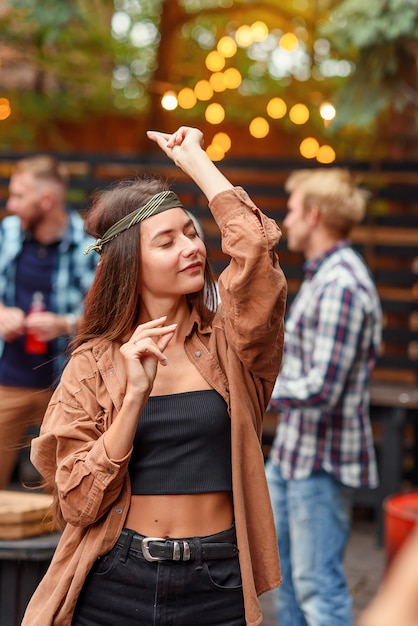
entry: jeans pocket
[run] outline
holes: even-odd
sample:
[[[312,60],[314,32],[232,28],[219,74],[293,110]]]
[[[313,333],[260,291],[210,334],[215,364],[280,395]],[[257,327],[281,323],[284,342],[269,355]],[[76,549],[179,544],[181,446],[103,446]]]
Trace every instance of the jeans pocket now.
[[[207,561],[203,564],[211,584],[218,589],[233,590],[242,590],[242,584],[239,560],[238,556],[232,558],[223,560],[213,560]]]
[[[109,575],[115,568],[118,563],[121,550],[120,546],[117,545],[107,553],[103,555],[98,557],[93,565],[90,573],[91,575],[104,576]]]

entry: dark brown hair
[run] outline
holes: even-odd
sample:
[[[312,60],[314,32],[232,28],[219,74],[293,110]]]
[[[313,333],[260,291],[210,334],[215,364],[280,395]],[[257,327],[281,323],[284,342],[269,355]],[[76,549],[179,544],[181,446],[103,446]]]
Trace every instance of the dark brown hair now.
[[[127,332],[132,331],[138,323],[141,307],[140,286],[140,223],[128,229],[104,245],[94,280],[85,300],[85,311],[75,343],[77,346],[94,337],[102,337],[111,340],[122,341]],[[168,183],[159,176],[155,175],[123,180],[106,189],[94,194],[91,205],[86,215],[85,224],[86,232],[96,238],[101,238],[108,229],[123,217],[143,205],[154,195],[169,188]],[[205,268],[205,285],[199,292],[187,295],[190,306],[195,306],[204,324],[210,322],[213,317],[216,299],[216,289],[212,271],[207,260]]]

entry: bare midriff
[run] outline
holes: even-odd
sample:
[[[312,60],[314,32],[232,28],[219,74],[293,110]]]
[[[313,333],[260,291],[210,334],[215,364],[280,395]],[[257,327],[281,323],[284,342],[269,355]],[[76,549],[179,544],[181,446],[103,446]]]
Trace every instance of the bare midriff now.
[[[143,535],[163,538],[170,537],[177,538],[210,535],[224,530],[230,527],[233,521],[232,493],[228,492],[211,492],[202,494],[158,495],[135,495],[131,497],[131,503],[125,526]]]

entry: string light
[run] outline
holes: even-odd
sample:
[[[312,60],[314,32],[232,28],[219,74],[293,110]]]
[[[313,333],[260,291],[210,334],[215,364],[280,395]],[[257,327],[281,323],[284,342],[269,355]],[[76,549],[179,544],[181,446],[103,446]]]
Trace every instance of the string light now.
[[[307,122],[309,118],[309,111],[306,105],[300,103],[292,106],[289,112],[289,117],[291,121],[295,124],[299,125],[303,124]]]
[[[237,51],[237,47],[236,43],[232,37],[228,36],[224,36],[218,41],[217,48],[218,53],[225,58],[230,58],[235,55]]]
[[[270,127],[268,122],[265,118],[259,117],[255,117],[251,122],[249,126],[249,131],[252,136],[259,139],[266,137],[270,131]]]
[[[0,121],[6,120],[11,114],[11,110],[10,101],[6,98],[0,98]]]
[[[251,26],[251,30],[253,41],[257,42],[261,42],[265,40],[269,33],[269,30],[267,26],[264,22],[260,21],[255,21]]]
[[[205,113],[205,117],[208,123],[213,124],[218,124],[224,121],[225,115],[225,111],[223,107],[218,103],[210,103],[206,109]]]
[[[211,75],[209,82],[214,92],[221,92],[226,90],[226,85],[224,77],[224,74],[221,72],[216,72]]]
[[[246,25],[241,25],[235,33],[235,39],[238,44],[242,47],[249,47],[253,42],[253,34],[250,26]]]
[[[181,108],[186,109],[191,109],[196,105],[197,99],[195,92],[191,88],[187,87],[182,89],[181,89],[177,96],[178,104]]]
[[[205,80],[201,80],[196,83],[194,88],[194,92],[198,100],[207,101],[211,99],[213,95],[213,89],[209,81]]]
[[[231,140],[228,134],[224,132],[220,132],[215,134],[212,140],[212,144],[219,146],[220,146],[225,153],[231,148]]]
[[[311,137],[306,137],[301,143],[299,149],[301,155],[305,158],[311,159],[316,157],[319,147],[319,143],[315,138]]]
[[[166,110],[174,110],[178,107],[178,102],[177,97],[174,91],[166,91],[162,97],[161,102],[162,107]]]
[[[298,39],[294,33],[286,33],[280,38],[279,42],[279,46],[283,49],[289,52],[293,52],[294,51],[298,48],[299,44],[299,40]]]
[[[274,119],[279,119],[285,116],[287,110],[287,106],[283,99],[279,98],[280,97],[275,97],[270,100],[267,105],[266,109],[269,116]]]
[[[331,163],[335,161],[336,156],[335,152],[331,146],[327,145],[322,145],[318,150],[316,156],[317,161],[323,164],[327,164]]]
[[[225,154],[221,146],[212,143],[206,148],[206,152],[209,157],[212,161],[219,161],[223,159],[225,155]]]
[[[235,89],[239,87],[242,81],[242,76],[238,69],[232,67],[225,70],[223,75],[225,84],[228,89]]]
[[[205,62],[206,66],[210,71],[215,72],[219,71],[223,69],[225,65],[225,59],[218,51],[214,50],[209,53],[206,58]]]

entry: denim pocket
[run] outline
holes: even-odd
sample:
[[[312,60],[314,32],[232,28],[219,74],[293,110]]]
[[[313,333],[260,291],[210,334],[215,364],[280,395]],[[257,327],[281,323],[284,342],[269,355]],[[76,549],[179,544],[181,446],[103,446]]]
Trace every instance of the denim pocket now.
[[[120,546],[117,545],[107,553],[97,558],[90,572],[92,575],[103,576],[109,575],[115,568],[119,561],[121,550]]]
[[[212,585],[218,589],[233,590],[242,590],[242,584],[239,560],[238,556],[228,559],[211,560],[203,563],[204,568],[206,571]]]

